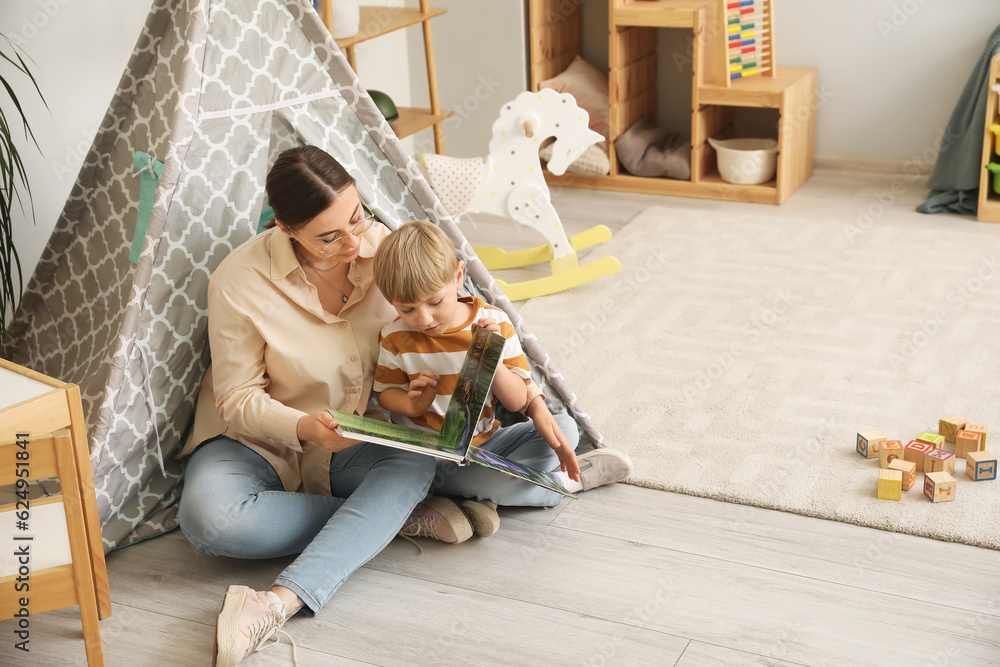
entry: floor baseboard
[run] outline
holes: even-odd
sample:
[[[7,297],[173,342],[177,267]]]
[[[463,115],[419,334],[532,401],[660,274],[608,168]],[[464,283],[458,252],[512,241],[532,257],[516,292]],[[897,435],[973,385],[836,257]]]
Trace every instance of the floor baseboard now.
[[[868,160],[849,158],[825,157],[816,157],[814,161],[814,168],[830,171],[842,171],[854,173],[892,174],[905,174],[911,176],[919,174],[929,177],[933,169],[935,163],[910,160]]]

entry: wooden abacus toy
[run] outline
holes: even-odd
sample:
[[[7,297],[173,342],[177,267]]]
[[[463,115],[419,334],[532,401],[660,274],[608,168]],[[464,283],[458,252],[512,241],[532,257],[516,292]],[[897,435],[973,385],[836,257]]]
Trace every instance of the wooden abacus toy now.
[[[773,43],[771,0],[722,0],[726,28],[725,53],[720,62],[727,69],[716,78],[721,81],[725,81],[728,87],[733,81],[759,75],[763,76],[774,77],[776,72]]]

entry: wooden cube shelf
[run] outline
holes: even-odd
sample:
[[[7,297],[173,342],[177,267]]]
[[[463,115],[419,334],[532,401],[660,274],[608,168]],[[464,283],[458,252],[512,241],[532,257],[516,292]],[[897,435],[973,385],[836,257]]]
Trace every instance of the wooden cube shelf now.
[[[726,36],[730,34],[724,15],[726,3],[722,0],[609,0],[609,30],[610,172],[607,176],[545,175],[552,185],[776,204],[780,204],[813,174],[818,75],[816,69],[776,67],[770,29],[770,1],[762,0],[769,61],[759,76],[730,81]],[[691,181],[641,177],[626,173],[615,155],[614,140],[640,119],[655,123],[657,112],[657,30],[667,27],[692,30]],[[725,182],[717,170],[715,152],[707,140],[729,138],[734,134],[733,122],[742,106],[777,109],[777,174],[771,181],[757,185],[742,185]],[[559,74],[581,51],[582,20],[580,6],[569,7],[560,0],[530,0],[531,85],[536,91],[541,81]]]
[[[992,162],[1000,162],[995,136],[990,129],[990,125],[1000,122],[1000,112],[998,112],[998,93],[992,90],[992,86],[1000,83],[1000,53],[992,58],[989,76],[987,83],[987,102],[982,155],[977,220],[987,222],[1000,222],[1000,195],[995,192],[993,186],[994,176],[986,166]]]

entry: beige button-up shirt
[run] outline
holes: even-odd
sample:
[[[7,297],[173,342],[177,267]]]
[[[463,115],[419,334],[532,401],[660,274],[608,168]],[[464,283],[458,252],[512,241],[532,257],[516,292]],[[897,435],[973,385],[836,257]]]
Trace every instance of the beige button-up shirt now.
[[[373,283],[372,259],[376,246],[390,231],[378,223],[363,236],[359,256],[352,264],[347,277],[356,287],[338,316],[323,310],[316,288],[307,280],[287,236],[278,229],[266,231],[238,247],[219,266],[211,277],[208,293],[209,327],[212,363],[200,393],[192,433],[178,457],[188,456],[200,443],[221,433],[239,441],[266,459],[278,473],[285,490],[330,494],[329,473],[330,453],[318,445],[304,452],[296,433],[298,418],[331,408],[344,412],[364,414],[371,394],[381,328],[397,316]]]

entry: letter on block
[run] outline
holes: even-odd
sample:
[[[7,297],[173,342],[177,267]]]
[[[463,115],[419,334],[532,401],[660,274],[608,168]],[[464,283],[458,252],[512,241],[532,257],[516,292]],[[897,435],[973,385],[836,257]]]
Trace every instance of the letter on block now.
[[[939,420],[939,433],[944,436],[947,442],[955,443],[958,431],[964,429],[969,420],[963,416],[953,414]]]
[[[867,459],[878,457],[881,443],[886,439],[878,430],[870,430],[863,432],[859,432],[857,438],[857,452]]]
[[[924,482],[924,495],[928,497],[932,502],[940,502],[951,501],[955,499],[956,479],[946,472],[932,472],[930,473],[925,473]]]
[[[964,430],[969,431],[977,432],[981,434],[980,449],[985,450],[988,445],[987,439],[988,439],[989,426],[984,423],[978,423],[968,422]]]
[[[932,433],[928,431],[920,434],[916,439],[916,440],[930,444],[937,448],[942,448],[945,441],[945,437],[943,435]]]
[[[880,468],[888,468],[890,463],[897,459],[904,459],[904,449],[901,441],[895,440],[886,440],[881,443],[879,454]]]
[[[897,470],[887,469],[880,469],[877,490],[877,497],[883,499],[900,500],[902,488],[902,472]]]
[[[924,463],[924,472],[939,472],[943,471],[953,475],[955,467],[955,455],[943,449],[934,449],[925,454]]]
[[[915,462],[918,471],[924,471],[924,464],[925,454],[935,448],[926,442],[922,442],[917,440],[913,440],[906,445],[904,449],[904,460]]]
[[[966,454],[966,474],[975,481],[985,481],[997,479],[997,456],[987,451],[977,451]]]
[[[902,476],[902,490],[907,491],[914,485],[916,477],[916,464],[900,458],[891,462],[888,467],[889,470],[897,470],[901,472]]]
[[[983,449],[981,442],[981,433],[975,431],[961,430],[957,433],[955,455],[959,458],[965,458],[969,452],[978,451]]]

